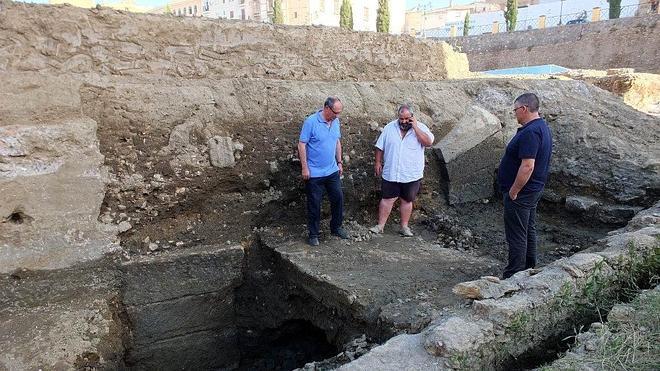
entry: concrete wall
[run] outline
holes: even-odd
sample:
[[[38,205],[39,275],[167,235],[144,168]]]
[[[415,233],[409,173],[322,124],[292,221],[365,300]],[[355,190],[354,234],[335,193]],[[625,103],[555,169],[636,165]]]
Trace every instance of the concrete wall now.
[[[478,71],[512,67],[550,64],[557,64],[568,68],[603,69],[629,67],[641,72],[660,73],[660,34],[657,29],[660,16],[654,16],[628,18],[577,25],[570,25],[546,29],[444,39],[468,55],[471,71]]]

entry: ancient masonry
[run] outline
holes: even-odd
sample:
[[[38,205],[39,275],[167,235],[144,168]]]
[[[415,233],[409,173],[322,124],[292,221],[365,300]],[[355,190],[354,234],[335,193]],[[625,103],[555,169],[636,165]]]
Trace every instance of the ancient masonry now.
[[[0,370],[51,369],[285,369],[290,368],[399,369],[502,368],[582,321],[579,304],[596,286],[604,296],[619,287],[621,274],[635,271],[658,253],[660,177],[660,120],[624,103],[620,97],[584,81],[487,79],[470,74],[466,57],[444,43],[319,27],[288,27],[265,24],[130,14],[121,11],[1,2],[0,7],[0,361]],[[501,211],[494,189],[496,164],[517,126],[510,112],[512,99],[524,91],[537,91],[556,142],[551,179],[543,198],[545,224],[540,236],[562,254],[547,253],[543,269],[523,272],[506,281],[495,280],[503,260],[497,217]],[[426,185],[416,215],[419,238],[401,240],[390,234],[375,238],[365,231],[377,201],[372,172],[373,141],[401,102],[412,102],[419,120],[428,124],[438,140],[427,154]],[[300,123],[329,95],[339,95],[346,106],[342,115],[347,225],[355,237],[350,243],[324,238],[324,249],[310,250],[300,237],[304,230],[303,198],[295,149]],[[631,97],[631,105],[647,105],[643,98]]]

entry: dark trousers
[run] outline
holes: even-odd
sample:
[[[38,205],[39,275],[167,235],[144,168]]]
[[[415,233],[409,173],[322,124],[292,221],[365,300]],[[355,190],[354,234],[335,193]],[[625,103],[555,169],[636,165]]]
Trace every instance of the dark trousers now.
[[[503,277],[507,278],[518,272],[526,269],[535,267],[537,259],[536,209],[542,193],[542,191],[523,194],[519,194],[516,200],[512,200],[508,194],[508,192],[504,194],[504,213],[505,233],[508,246],[508,264],[504,270]]]
[[[319,237],[319,231],[322,199],[325,191],[327,192],[331,207],[332,216],[330,225],[331,232],[335,232],[341,227],[343,220],[343,195],[339,171],[324,177],[310,178],[305,184],[307,200],[308,228],[310,237]]]

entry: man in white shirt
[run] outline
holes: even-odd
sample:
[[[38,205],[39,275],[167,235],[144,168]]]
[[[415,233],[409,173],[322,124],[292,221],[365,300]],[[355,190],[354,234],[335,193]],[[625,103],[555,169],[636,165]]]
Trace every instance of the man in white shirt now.
[[[420,189],[424,166],[424,149],[431,146],[434,140],[434,136],[426,125],[417,121],[410,106],[404,104],[398,108],[398,120],[393,121],[386,125],[376,143],[375,158],[375,173],[377,177],[382,176],[382,198],[379,205],[378,224],[369,230],[374,233],[382,233],[387,220],[396,200],[400,198],[401,229],[400,233],[405,237],[414,236],[408,225],[413,209],[413,203]]]

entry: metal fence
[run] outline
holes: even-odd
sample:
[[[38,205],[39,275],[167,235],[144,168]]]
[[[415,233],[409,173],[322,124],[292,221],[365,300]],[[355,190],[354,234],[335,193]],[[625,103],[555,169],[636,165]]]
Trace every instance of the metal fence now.
[[[562,14],[559,16],[552,16],[535,18],[517,20],[515,28],[515,31],[520,31],[544,28],[549,28],[563,25],[582,24],[593,22],[594,16],[598,17],[598,14],[594,15],[594,10],[590,9],[575,13]],[[462,23],[449,24],[442,28],[437,28],[420,31],[417,36],[423,38],[445,38],[456,37],[465,35],[464,24]],[[649,1],[621,7],[619,18],[642,16],[650,13],[654,14],[658,14],[658,2]],[[468,30],[467,35],[478,35],[502,32],[506,32],[506,25],[503,21],[496,24],[490,24],[470,25]],[[609,8],[600,8],[600,16],[597,21],[609,19]]]

